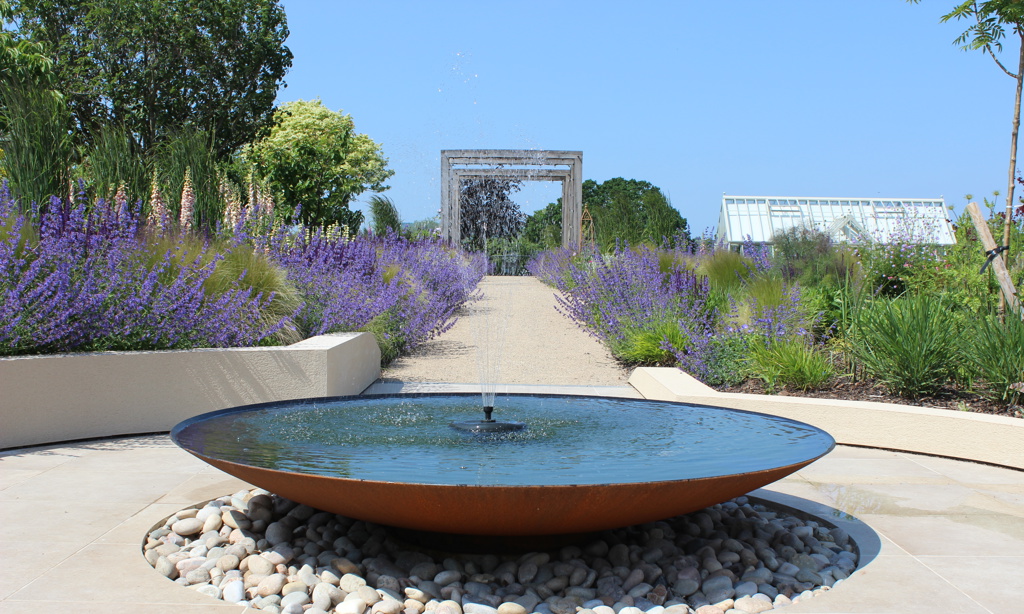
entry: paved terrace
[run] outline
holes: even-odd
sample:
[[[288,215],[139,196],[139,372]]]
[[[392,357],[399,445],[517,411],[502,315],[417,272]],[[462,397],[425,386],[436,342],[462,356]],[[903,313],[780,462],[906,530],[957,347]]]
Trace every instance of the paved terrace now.
[[[753,494],[842,525],[862,547],[862,567],[835,591],[786,608],[786,613],[859,614],[905,613],[998,614],[1024,610],[1024,471],[933,456],[841,445],[820,461]],[[220,602],[179,586],[158,575],[141,556],[144,533],[178,510],[250,486],[196,460],[159,434],[14,449],[0,452],[0,614],[45,612],[108,613],[240,613],[254,610]],[[513,310],[500,316],[508,320],[501,389],[546,392],[640,396],[626,376],[595,341],[554,312],[551,291],[528,279],[488,279],[483,287],[490,297],[483,305],[493,307],[495,293],[511,294]],[[414,357],[397,362],[369,391],[464,390],[478,388],[471,326],[476,315],[465,319]],[[1007,457],[1004,464],[1020,466],[1020,457]],[[967,426],[977,417],[964,415]],[[1006,421],[1008,433],[1018,426]],[[820,408],[835,409],[825,401]]]

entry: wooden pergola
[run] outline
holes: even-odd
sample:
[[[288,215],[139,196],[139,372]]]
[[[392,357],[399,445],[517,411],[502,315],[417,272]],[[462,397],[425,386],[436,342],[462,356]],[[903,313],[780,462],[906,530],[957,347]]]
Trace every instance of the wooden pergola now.
[[[581,244],[582,194],[582,151],[516,150],[441,150],[441,228],[443,239],[452,244],[458,244],[461,239],[461,206],[459,200],[462,179],[476,179],[498,177],[530,181],[560,181],[562,185],[562,246],[577,250]]]

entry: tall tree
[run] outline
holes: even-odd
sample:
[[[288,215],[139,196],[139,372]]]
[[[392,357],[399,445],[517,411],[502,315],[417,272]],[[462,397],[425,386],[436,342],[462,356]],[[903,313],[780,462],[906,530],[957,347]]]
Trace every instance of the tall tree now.
[[[15,21],[14,8],[9,0],[0,0],[0,178],[11,178],[9,164],[22,165],[25,161],[26,151],[14,152],[21,160],[5,161],[5,148],[10,151],[18,140],[24,137],[25,108],[10,109],[7,104],[14,101],[16,108],[21,100],[34,106],[41,102],[50,111],[59,112],[62,102],[59,94],[50,89],[53,81],[52,62],[45,54],[42,44],[18,38],[8,27]],[[38,181],[60,181],[59,177],[44,179],[39,176]],[[43,96],[44,100],[31,100],[35,93]],[[15,134],[10,133],[13,126],[16,130]],[[11,122],[20,122],[16,127]],[[67,126],[61,126],[60,130],[65,130]]]
[[[525,226],[526,218],[510,195],[520,189],[520,181],[514,178],[496,177],[481,178],[462,181],[460,192],[460,203],[461,235],[463,242],[473,249],[485,249],[487,239],[513,237],[518,236]]]
[[[284,10],[276,0],[13,0],[17,37],[43,44],[52,62],[55,87],[67,98],[81,140],[88,145],[103,125],[124,125],[143,151],[148,151],[170,132],[190,124],[215,134],[217,154],[224,156],[254,139],[270,122],[276,93],[293,58],[285,43],[288,33]]]
[[[583,200],[593,216],[597,241],[605,250],[613,247],[618,240],[634,244],[644,242],[659,244],[666,239],[671,239],[681,234],[685,238],[689,237],[687,222],[671,204],[658,187],[646,181],[632,179],[614,178],[599,184],[593,180],[586,180],[582,185]]]
[[[43,47],[40,43],[18,38],[13,31],[8,29],[8,25],[13,23],[16,17],[14,8],[9,0],[0,0],[0,82],[29,82],[50,85],[52,81],[52,61],[45,55]]]
[[[301,204],[301,220],[311,226],[345,225],[355,232],[363,221],[362,212],[349,209],[352,198],[367,190],[379,192],[389,189],[384,182],[393,175],[379,145],[366,135],[356,133],[351,116],[330,110],[318,99],[313,101],[296,101],[283,104],[275,115],[275,125],[266,137],[253,143],[246,151],[246,156],[261,175],[267,178],[273,191],[281,197],[282,215],[289,215]]]
[[[1024,3],[1019,0],[965,0],[941,18],[941,23],[953,20],[965,20],[973,22],[954,42],[964,50],[980,50],[991,57],[998,67],[1007,75],[1016,81],[1015,98],[1012,124],[1003,244],[1009,251],[1013,210],[1013,202],[1016,168],[1016,161],[1022,91],[1024,87]],[[1017,68],[1015,73],[1005,66],[996,53],[1002,51],[1002,41],[1006,38],[1008,28],[1018,40]],[[920,0],[907,0],[917,4]],[[1008,251],[1003,255],[1008,261]]]

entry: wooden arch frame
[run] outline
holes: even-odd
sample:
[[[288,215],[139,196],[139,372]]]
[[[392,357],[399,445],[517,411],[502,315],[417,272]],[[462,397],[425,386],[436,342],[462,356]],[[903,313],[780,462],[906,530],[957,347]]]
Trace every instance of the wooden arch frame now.
[[[504,177],[532,181],[560,181],[562,185],[562,246],[572,249],[579,249],[582,233],[582,151],[519,150],[441,150],[441,231],[445,241],[455,245],[461,242],[461,206],[459,200],[461,183],[464,178]]]

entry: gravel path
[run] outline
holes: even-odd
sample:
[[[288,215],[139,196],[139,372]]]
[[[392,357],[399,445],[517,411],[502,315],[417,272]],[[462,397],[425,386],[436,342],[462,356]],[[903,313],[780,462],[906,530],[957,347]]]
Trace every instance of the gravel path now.
[[[509,384],[620,386],[627,385],[629,371],[618,364],[602,344],[556,310],[555,290],[532,277],[505,277],[489,276],[479,286],[484,298],[463,309],[458,321],[451,330],[423,345],[411,355],[397,359],[382,373],[385,380],[479,384],[484,379],[479,368],[488,364],[486,380]]]

